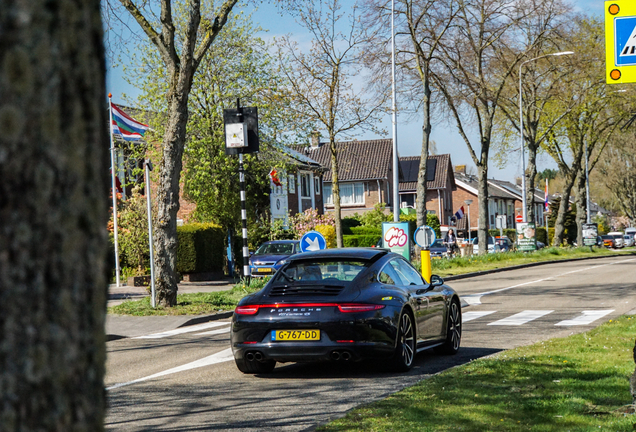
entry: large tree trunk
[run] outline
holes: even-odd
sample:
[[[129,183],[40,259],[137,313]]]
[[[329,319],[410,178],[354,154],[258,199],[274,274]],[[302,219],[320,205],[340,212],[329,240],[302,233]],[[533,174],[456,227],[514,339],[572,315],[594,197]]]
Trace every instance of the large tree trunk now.
[[[426,199],[427,191],[427,162],[429,151],[431,129],[430,118],[430,99],[431,91],[428,79],[425,79],[424,84],[423,111],[423,124],[422,128],[423,134],[421,151],[421,155],[416,192],[416,216],[417,228],[426,225],[427,219]]]
[[[585,176],[585,171],[580,169],[575,180],[574,188],[576,196],[576,201],[577,211],[576,215],[577,231],[577,245],[582,248],[583,242],[582,226],[586,221],[586,210],[587,206],[586,199]]]
[[[341,222],[341,209],[339,185],[338,175],[337,150],[334,136],[330,136],[329,141],[331,156],[332,191],[332,194],[334,206],[334,214],[337,248],[343,248],[343,238]]]
[[[524,174],[526,177],[526,194],[527,202],[526,200],[527,214],[527,222],[536,222],[534,203],[535,180],[537,172],[536,160],[537,154],[537,146],[533,143],[528,143],[528,163],[526,171]]]
[[[488,169],[487,164],[481,164],[477,167],[478,173],[478,202],[479,216],[478,239],[479,253],[480,255],[488,253],[488,194],[488,186],[487,179]]]
[[[105,354],[104,327],[109,259],[107,241],[109,160],[102,22],[98,0],[68,2],[60,0],[3,0],[0,4],[0,120],[2,127],[0,142],[0,221],[0,283],[3,299],[0,305],[0,430],[6,431],[102,431],[106,396],[103,385]]]
[[[155,254],[156,288],[158,304],[164,306],[175,306],[177,299],[178,282],[176,268],[177,236],[177,213],[179,209],[179,184],[188,116],[187,102],[189,86],[186,93],[175,94],[169,102],[168,123],[163,142],[163,155],[160,166],[157,194],[157,219],[155,223],[154,244]]]

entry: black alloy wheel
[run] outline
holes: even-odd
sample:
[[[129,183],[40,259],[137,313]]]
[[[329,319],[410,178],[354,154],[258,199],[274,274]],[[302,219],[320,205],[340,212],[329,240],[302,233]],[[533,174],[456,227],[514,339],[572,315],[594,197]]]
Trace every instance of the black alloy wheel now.
[[[456,300],[453,300],[450,306],[447,321],[447,327],[446,338],[443,344],[439,347],[438,352],[444,354],[455,355],[459,350],[461,339],[461,332],[462,322],[460,306]]]
[[[393,367],[396,371],[405,372],[410,370],[412,366],[415,354],[415,335],[412,317],[408,312],[403,312],[399,319],[398,338],[396,349],[393,359]]]

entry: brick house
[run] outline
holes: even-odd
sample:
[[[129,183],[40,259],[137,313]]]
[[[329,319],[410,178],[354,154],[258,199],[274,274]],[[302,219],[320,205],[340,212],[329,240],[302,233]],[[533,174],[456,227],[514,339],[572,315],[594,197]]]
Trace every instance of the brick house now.
[[[430,155],[427,160],[427,183],[426,208],[429,213],[436,214],[440,220],[441,225],[449,222],[450,217],[454,214],[454,206],[453,197],[456,187],[453,169],[449,153],[441,155]],[[401,207],[410,207],[415,208],[417,185],[421,156],[400,157],[400,169],[402,173],[399,189]]]
[[[496,216],[505,214],[508,228],[516,228],[515,216],[522,213],[522,202],[521,187],[507,181],[488,179],[488,229],[496,229]],[[470,207],[470,228],[473,233],[479,228],[478,197],[478,180],[476,176],[467,175],[463,172],[455,172],[457,189],[453,196],[453,206],[456,210],[463,206],[466,216],[455,222],[459,232],[467,232],[468,224],[468,207],[465,203],[466,200],[472,200]],[[535,207],[537,226],[543,226],[543,208],[544,202],[537,189],[533,197]]]
[[[272,221],[278,219],[283,220],[284,225],[288,226],[289,217],[312,208],[316,209],[319,214],[323,214],[324,210],[323,174],[325,170],[318,162],[288,147],[276,145],[288,168],[287,171],[281,171],[278,176],[282,186],[277,186],[270,178],[270,206]]]
[[[341,200],[341,211],[343,217],[357,213],[363,213],[372,209],[377,203],[385,203],[391,206],[393,185],[392,158],[392,139],[371,140],[340,142],[336,143],[339,181]],[[331,155],[328,143],[320,143],[316,136],[309,146],[297,147],[300,153],[319,163],[325,170],[323,177],[323,187],[324,191],[323,200],[325,211],[329,211],[334,209],[332,194]]]

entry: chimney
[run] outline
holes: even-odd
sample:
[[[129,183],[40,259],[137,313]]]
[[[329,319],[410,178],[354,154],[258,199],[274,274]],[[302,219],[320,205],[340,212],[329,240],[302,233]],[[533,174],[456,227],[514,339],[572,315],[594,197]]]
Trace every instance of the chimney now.
[[[317,149],[320,145],[320,132],[316,131],[313,131],[311,134],[311,140],[310,144],[312,149]]]
[[[522,178],[520,177],[518,177],[514,180],[516,180],[516,185],[518,186],[522,186]]]
[[[466,165],[456,165],[454,171],[455,173],[466,174]]]

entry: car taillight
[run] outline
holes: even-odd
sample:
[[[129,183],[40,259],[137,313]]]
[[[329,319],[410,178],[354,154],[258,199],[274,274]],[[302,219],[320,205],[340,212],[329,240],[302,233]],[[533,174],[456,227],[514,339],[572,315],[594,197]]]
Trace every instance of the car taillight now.
[[[363,304],[341,304],[337,306],[341,312],[346,313],[365,312],[383,309],[386,305]]]
[[[235,310],[235,313],[241,315],[253,315],[257,313],[259,309],[259,305],[248,305],[246,306],[237,306]]]

